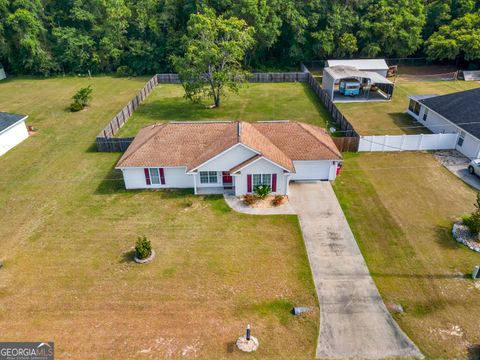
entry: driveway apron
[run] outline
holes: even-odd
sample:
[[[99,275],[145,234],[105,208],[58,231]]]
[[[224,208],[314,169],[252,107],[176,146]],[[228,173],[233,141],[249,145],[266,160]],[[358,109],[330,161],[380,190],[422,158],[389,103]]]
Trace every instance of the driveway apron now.
[[[422,354],[415,345],[402,331],[388,312],[370,275],[369,271],[331,186],[329,182],[314,182],[310,183],[291,183],[290,188],[290,202],[294,210],[298,213],[320,306],[320,330],[316,354],[317,358],[356,358],[373,359],[407,357],[423,358]]]

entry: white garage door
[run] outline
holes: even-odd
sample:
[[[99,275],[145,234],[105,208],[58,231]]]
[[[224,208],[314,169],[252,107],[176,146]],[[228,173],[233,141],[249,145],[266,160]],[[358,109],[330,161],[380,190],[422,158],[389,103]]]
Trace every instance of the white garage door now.
[[[293,162],[296,172],[295,174],[291,176],[291,180],[328,180],[329,178],[330,167],[332,162],[330,161],[295,161]]]

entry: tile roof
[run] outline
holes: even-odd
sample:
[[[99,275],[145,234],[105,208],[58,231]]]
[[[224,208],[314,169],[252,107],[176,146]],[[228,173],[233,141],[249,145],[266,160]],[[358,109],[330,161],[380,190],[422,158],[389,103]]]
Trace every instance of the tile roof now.
[[[26,115],[20,115],[11,113],[1,112],[0,113],[0,132],[1,132],[11,126],[27,117]]]
[[[293,160],[338,160],[342,158],[341,152],[338,149],[331,138],[325,130],[316,126],[298,122],[258,122],[252,124],[261,132],[267,136],[286,156]]]
[[[426,99],[420,100],[420,102],[429,108],[447,119],[472,135],[480,139],[480,88],[469,90],[433,97]]]
[[[246,161],[251,161],[258,156],[262,156],[290,171],[294,171],[293,160],[341,160],[341,154],[326,131],[316,126],[293,122],[259,122],[255,123],[237,122],[212,121],[210,122],[173,122],[149,126],[142,129],[117,164],[117,168],[132,167],[186,166],[188,171],[193,170],[208,160],[238,143],[245,145],[260,154]]]

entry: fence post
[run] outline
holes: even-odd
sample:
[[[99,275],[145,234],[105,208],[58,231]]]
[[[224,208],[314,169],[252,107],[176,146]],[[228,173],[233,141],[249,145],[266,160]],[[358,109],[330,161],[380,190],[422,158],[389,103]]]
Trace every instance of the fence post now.
[[[403,148],[406,136],[405,133],[402,137],[402,139],[400,147],[400,151],[401,151],[405,150]]]
[[[423,134],[420,134],[419,142],[418,142],[417,146],[417,150],[421,150],[423,139]]]

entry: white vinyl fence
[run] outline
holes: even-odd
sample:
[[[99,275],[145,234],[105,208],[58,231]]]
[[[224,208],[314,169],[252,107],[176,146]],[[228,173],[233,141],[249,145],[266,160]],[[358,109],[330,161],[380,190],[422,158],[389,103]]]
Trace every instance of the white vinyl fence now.
[[[438,134],[401,135],[366,136],[361,136],[360,139],[358,151],[361,152],[374,152],[397,151],[433,150],[454,149],[457,142],[458,134],[448,133],[444,134],[440,133]]]

